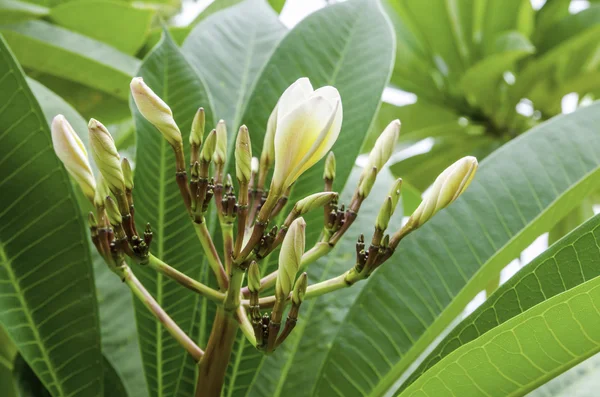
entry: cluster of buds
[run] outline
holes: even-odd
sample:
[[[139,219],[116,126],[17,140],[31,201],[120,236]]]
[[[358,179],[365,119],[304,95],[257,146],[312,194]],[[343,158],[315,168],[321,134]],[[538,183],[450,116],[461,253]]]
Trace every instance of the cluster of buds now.
[[[87,152],[80,139],[63,115],[57,115],[53,120],[51,128],[53,144],[56,154],[81,188],[85,196],[95,208],[95,213],[91,211],[88,217],[92,240],[98,251],[113,271],[121,273],[125,255],[136,258],[136,260],[143,263],[147,260],[152,239],[152,232],[149,223],[142,236],[138,235],[133,218],[134,211],[133,196],[133,175],[131,165],[126,158],[121,159],[115,146],[114,140],[104,125],[92,118],[88,124],[89,138],[93,158],[100,172],[97,178],[93,175]]]
[[[228,135],[226,123],[221,119],[205,138],[206,116],[202,107],[195,114],[189,136],[190,158],[187,167],[182,135],[169,106],[149,88],[141,78],[134,78],[130,85],[133,98],[140,112],[163,136],[173,149],[175,156],[175,178],[184,204],[219,283],[219,291],[203,285],[172,268],[149,253],[152,234],[149,224],[142,237],[137,234],[134,221],[132,168],[126,159],[121,160],[109,131],[93,118],[89,125],[92,154],[102,176],[97,179],[93,176],[85,148],[64,117],[56,116],[52,129],[55,152],[97,210],[90,217],[92,239],[98,250],[113,269],[118,269],[127,255],[142,264],[146,263],[190,289],[206,295],[220,304],[224,312],[235,317],[248,338],[259,350],[270,353],[283,343],[296,325],[302,301],[350,285],[368,277],[392,255],[402,238],[428,221],[432,216],[455,200],[468,186],[477,168],[476,158],[468,157],[459,160],[440,175],[406,224],[391,235],[385,233],[401,196],[402,179],[395,180],[385,198],[374,224],[374,231],[368,248],[361,233],[356,246],[356,260],[343,275],[309,286],[305,270],[309,264],[330,251],[346,233],[357,217],[363,202],[371,192],[377,176],[391,156],[400,131],[400,121],[393,120],[376,140],[349,204],[340,203],[338,193],[333,191],[336,169],[335,155],[330,151],[340,133],[343,114],[341,99],[337,90],[329,86],[314,90],[308,79],[300,78],[284,92],[269,118],[260,158],[252,157],[251,135],[246,126],[239,127],[236,137],[234,157],[237,192],[228,170]],[[296,179],[326,156],[323,178],[323,191],[307,196],[294,204],[279,226],[274,221],[287,206],[288,198]],[[320,208],[324,211],[321,237],[314,247],[305,251],[305,214]],[[205,216],[213,201],[223,233],[224,249],[220,256],[206,227]],[[270,274],[261,276],[261,261],[280,248],[278,269]],[[283,313],[289,305],[287,317],[282,329]],[[273,295],[261,296],[270,291]]]

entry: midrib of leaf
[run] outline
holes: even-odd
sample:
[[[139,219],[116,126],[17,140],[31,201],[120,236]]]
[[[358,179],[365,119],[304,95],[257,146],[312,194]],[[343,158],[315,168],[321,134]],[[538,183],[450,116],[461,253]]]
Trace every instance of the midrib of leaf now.
[[[160,163],[159,207],[158,218],[160,234],[158,249],[158,257],[162,258],[164,254],[164,249],[165,211],[164,206],[165,202],[164,198],[166,193],[165,178],[166,140],[161,138],[160,149]],[[163,396],[162,365],[162,325],[160,321],[156,321],[157,349],[156,360],[157,358],[157,387],[159,395]],[[157,302],[162,305],[163,295],[162,297],[163,287],[163,273],[157,272]],[[168,60],[165,58],[163,78],[164,83],[163,94],[164,99],[168,97]],[[179,387],[179,382],[176,386]]]
[[[237,377],[237,374],[245,346],[247,340],[245,336],[241,336],[237,351],[235,354],[235,360],[234,364],[233,371],[229,384],[228,390],[227,397],[231,397],[235,386],[235,381]],[[261,362],[262,365],[262,359]]]
[[[49,357],[41,338],[36,325],[30,312],[29,307],[23,296],[21,287],[20,286],[11,267],[11,262],[7,256],[2,243],[0,243],[0,263],[4,263],[4,267],[17,294],[15,294],[20,302],[22,310],[28,322],[28,324],[37,343],[36,343],[43,357],[43,359],[46,364],[47,369],[53,380],[52,384],[47,385],[48,387],[55,385],[60,395],[65,395],[65,392],[62,388]]]
[[[518,251],[527,247],[536,236],[527,236],[528,232],[537,229],[541,232],[547,231],[552,225],[553,209],[568,201],[574,196],[584,196],[593,189],[594,183],[600,176],[600,166],[589,172],[562,195],[558,197],[543,211],[495,252],[480,268],[471,279],[433,323],[429,327],[398,363],[383,377],[368,396],[375,397],[384,396],[389,389],[406,370],[446,327],[464,308],[466,304],[482,289],[483,281],[488,280],[495,274],[499,272],[506,262],[503,257],[505,251]]]

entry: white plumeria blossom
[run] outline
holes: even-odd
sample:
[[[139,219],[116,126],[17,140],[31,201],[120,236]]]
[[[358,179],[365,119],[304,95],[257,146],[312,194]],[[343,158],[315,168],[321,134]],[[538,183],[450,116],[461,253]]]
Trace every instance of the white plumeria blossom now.
[[[335,87],[327,86],[314,90],[308,78],[300,78],[283,93],[277,105],[277,113],[276,130],[274,139],[275,155],[275,166],[272,185],[272,190],[284,190],[297,180],[299,176],[325,156],[334,144],[340,133],[343,115],[341,100],[339,93]]]
[[[87,198],[93,201],[95,194],[96,184],[88,158],[88,154],[81,140],[64,116],[59,114],[52,120],[51,130],[52,140],[54,151],[69,173],[76,181]]]

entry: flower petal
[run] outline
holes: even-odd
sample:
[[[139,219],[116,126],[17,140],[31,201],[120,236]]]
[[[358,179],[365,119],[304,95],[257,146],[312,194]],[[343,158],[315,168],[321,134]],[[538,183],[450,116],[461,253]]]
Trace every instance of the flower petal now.
[[[314,90],[308,78],[304,77],[299,79],[287,88],[280,98],[277,107],[277,119],[280,120],[308,99],[314,91]]]

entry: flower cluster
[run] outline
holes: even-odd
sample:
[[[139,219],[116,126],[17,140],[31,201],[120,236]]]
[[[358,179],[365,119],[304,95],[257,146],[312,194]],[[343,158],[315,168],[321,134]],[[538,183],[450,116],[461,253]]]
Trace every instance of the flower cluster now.
[[[305,271],[310,263],[327,254],[354,222],[379,173],[391,156],[400,131],[400,120],[393,120],[380,135],[370,153],[353,195],[347,206],[341,204],[333,186],[336,173],[335,157],[331,150],[342,130],[343,108],[339,92],[331,86],[314,89],[307,78],[298,79],[283,93],[269,118],[260,158],[252,158],[251,133],[243,124],[238,130],[235,141],[235,176],[238,188],[234,191],[233,178],[226,173],[228,160],[227,127],[222,119],[205,137],[206,115],[201,107],[195,115],[189,135],[189,162],[186,166],[184,139],[168,105],[147,86],[141,77],[131,81],[131,93],[141,115],[157,129],[175,152],[175,178],[185,207],[218,282],[218,289],[214,289],[188,277],[151,254],[152,231],[149,223],[141,237],[134,223],[133,181],[131,165],[126,159],[121,159],[111,135],[105,126],[93,118],[89,123],[90,147],[100,174],[94,178],[85,147],[64,116],[57,115],[52,124],[52,137],[56,153],[96,210],[89,215],[93,243],[111,269],[121,277],[187,350],[203,365],[227,333],[213,330],[206,353],[185,335],[152,298],[131,272],[125,259],[129,257],[136,263],[146,265],[218,303],[219,309],[216,322],[227,330],[228,318],[233,318],[253,345],[266,353],[274,351],[293,330],[303,301],[351,285],[367,277],[390,257],[404,236],[421,226],[460,195],[472,180],[477,167],[476,158],[468,157],[459,160],[440,175],[403,227],[390,235],[385,232],[401,195],[401,178],[393,183],[374,222],[374,231],[370,244],[366,247],[363,235],[358,238],[355,263],[344,274],[310,286]],[[303,198],[294,204],[281,225],[270,225],[285,208],[295,181],[326,156],[323,177],[324,191]],[[307,226],[302,215],[320,208],[324,211],[321,238],[312,248],[305,250],[305,230]],[[212,208],[212,201],[217,212],[223,236],[223,254],[219,255],[205,222],[206,213]],[[274,272],[261,278],[261,261],[279,248],[279,268]],[[282,330],[283,313],[287,306],[291,307]],[[262,296],[272,290],[274,295]]]

